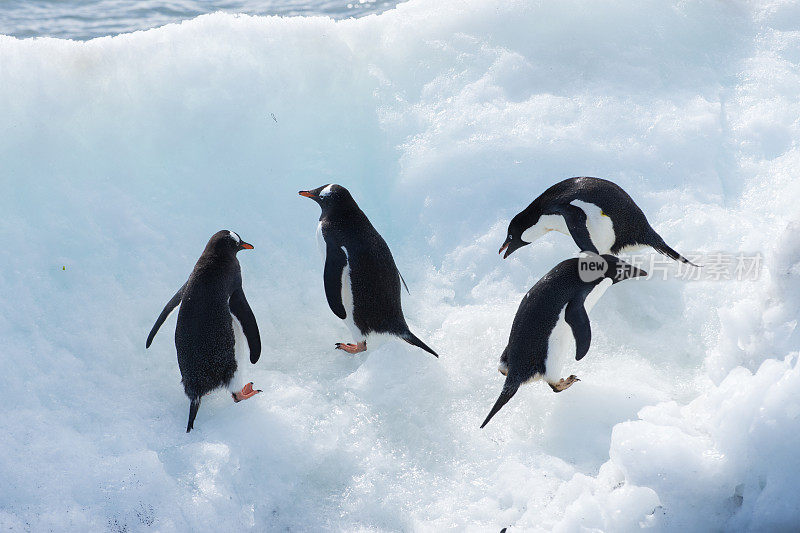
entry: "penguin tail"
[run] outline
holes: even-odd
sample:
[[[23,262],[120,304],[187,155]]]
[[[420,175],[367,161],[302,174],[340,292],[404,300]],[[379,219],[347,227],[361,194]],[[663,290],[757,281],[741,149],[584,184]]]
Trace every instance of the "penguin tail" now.
[[[699,267],[699,265],[694,264],[668,245],[666,243],[658,234],[655,234],[651,246],[657,251],[675,260],[697,267]]]
[[[189,433],[193,428],[193,424],[195,420],[201,401],[200,397],[194,398],[190,400],[189,416],[186,433]]]
[[[398,335],[404,340],[410,344],[420,348],[433,355],[438,358],[438,354],[421,340],[413,334],[410,330],[406,329],[406,331]]]
[[[480,427],[482,430],[488,423],[503,406],[514,396],[520,385],[509,385],[507,381],[500,395],[486,418]]]

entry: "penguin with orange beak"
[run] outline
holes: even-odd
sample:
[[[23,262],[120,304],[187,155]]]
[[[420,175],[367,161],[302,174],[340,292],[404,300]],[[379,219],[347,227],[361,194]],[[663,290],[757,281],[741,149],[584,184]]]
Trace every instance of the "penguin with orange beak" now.
[[[250,398],[262,390],[253,390],[253,382],[243,384],[242,369],[237,361],[236,352],[243,352],[243,346],[237,347],[234,323],[243,331],[249,350],[250,363],[255,364],[260,357],[261,347],[260,336],[256,320],[243,291],[241,269],[237,256],[238,251],[252,249],[252,245],[244,241],[233,231],[221,230],[211,237],[187,281],[164,307],[147,338],[146,347],[149,348],[160,327],[172,311],[180,304],[175,335],[175,342],[184,391],[191,403],[186,433],[192,430],[202,396],[218,388],[227,387],[235,403]]]
[[[439,355],[410,331],[404,317],[401,305],[401,277],[388,246],[355,201],[347,189],[337,184],[329,184],[312,190],[300,191],[299,195],[312,199],[319,204],[322,210],[317,230],[317,240],[320,251],[324,258],[324,289],[329,306],[335,315],[346,322],[354,337],[355,343],[336,343],[336,348],[354,354],[367,350],[368,336],[383,335],[393,335],[438,357]]]

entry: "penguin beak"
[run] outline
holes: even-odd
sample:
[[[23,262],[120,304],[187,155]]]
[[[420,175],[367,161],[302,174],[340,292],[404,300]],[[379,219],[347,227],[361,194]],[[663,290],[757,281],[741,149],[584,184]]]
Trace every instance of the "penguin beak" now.
[[[313,199],[317,199],[318,197],[317,195],[310,191],[299,191],[298,195]]]
[[[499,250],[499,254],[501,254],[505,251],[503,258],[506,258],[515,251],[520,248],[530,243],[523,241],[514,241],[507,239]]]
[[[500,254],[504,253],[502,252],[507,249],[511,241],[508,238],[501,247],[498,253]]]
[[[246,242],[242,241],[241,241],[239,245],[239,249],[254,249],[254,246]]]

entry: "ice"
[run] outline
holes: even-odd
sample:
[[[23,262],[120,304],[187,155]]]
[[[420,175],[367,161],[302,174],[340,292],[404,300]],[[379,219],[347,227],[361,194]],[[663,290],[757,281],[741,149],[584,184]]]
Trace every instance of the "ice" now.
[[[0,404],[0,529],[77,531],[292,530],[639,530],[792,530],[800,521],[798,314],[800,310],[800,183],[795,176],[800,164],[800,10],[795,2],[557,2],[412,0],[382,14],[352,20],[211,15],[157,29],[84,42],[0,37],[0,160],[2,164],[0,287]],[[592,312],[593,344],[586,358],[566,369],[583,380],[558,396],[541,383],[525,386],[483,431],[478,429],[503,385],[496,366],[520,298],[540,276],[578,250],[566,235],[549,234],[503,261],[497,254],[511,217],[558,179],[590,174],[614,180],[631,194],[666,241],[680,253],[762,254],[756,281],[635,280],[611,287]],[[258,321],[265,350],[248,375],[264,393],[235,405],[223,390],[204,399],[192,434],[183,433],[188,410],[175,358],[173,314],[147,351],[144,339],[162,307],[185,280],[211,233],[230,228],[256,249],[240,253],[246,295]],[[353,357],[334,350],[334,342],[354,340],[326,305],[314,235],[320,208],[296,192],[327,183],[346,185],[390,246],[411,292],[403,301],[410,328],[442,356],[439,360],[398,340]]]

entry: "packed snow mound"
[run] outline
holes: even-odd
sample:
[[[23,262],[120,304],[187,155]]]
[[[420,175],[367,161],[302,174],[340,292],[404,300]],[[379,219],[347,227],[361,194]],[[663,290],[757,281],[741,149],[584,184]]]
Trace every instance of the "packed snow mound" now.
[[[77,531],[290,530],[624,530],[787,530],[800,523],[800,467],[796,452],[800,420],[797,317],[800,310],[800,184],[795,175],[800,165],[800,9],[795,2],[529,2],[444,0],[407,2],[384,14],[351,20],[210,15],[158,29],[85,42],[0,37],[0,157],[5,187],[0,199],[2,375],[0,379],[0,529]],[[496,255],[510,218],[553,182],[578,174],[610,178],[628,191],[668,243],[682,253],[761,254],[757,280],[676,280],[677,263],[668,263],[668,279],[631,280],[612,287],[592,312],[593,343],[588,356],[568,369],[583,380],[558,396],[541,383],[525,386],[483,431],[478,428],[503,385],[496,368],[520,298],[538,278],[577,250],[568,237],[550,234],[503,261]],[[239,254],[247,297],[258,320],[265,350],[248,375],[264,393],[235,406],[223,391],[204,400],[192,434],[183,433],[189,406],[179,382],[170,317],[147,352],[144,338],[164,305],[185,280],[211,233],[230,228],[256,248]],[[354,358],[333,349],[336,341],[350,341],[346,327],[327,308],[314,235],[319,208],[296,192],[334,181],[346,185],[387,241],[410,288],[403,305],[412,330],[441,355],[440,359],[393,340]]]

